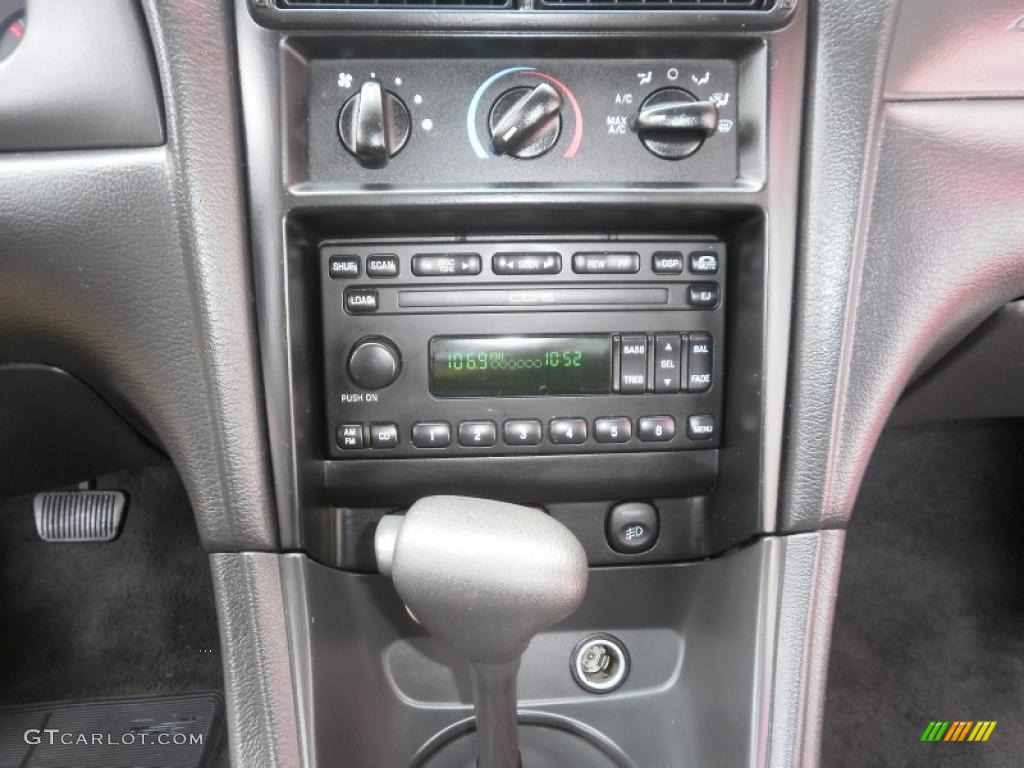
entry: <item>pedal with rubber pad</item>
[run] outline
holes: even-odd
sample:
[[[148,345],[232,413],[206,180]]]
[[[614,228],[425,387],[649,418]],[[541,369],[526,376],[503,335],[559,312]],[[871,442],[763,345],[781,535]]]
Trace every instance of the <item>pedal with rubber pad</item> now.
[[[40,493],[34,497],[33,508],[37,533],[44,541],[56,543],[85,542],[107,542],[117,538],[120,532],[127,500],[124,492],[113,490],[78,490]]]

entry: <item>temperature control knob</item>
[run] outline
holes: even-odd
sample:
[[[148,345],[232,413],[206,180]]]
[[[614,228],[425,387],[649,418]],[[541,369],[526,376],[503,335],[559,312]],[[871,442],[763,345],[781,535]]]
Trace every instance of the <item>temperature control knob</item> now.
[[[535,87],[517,87],[503,93],[493,104],[489,117],[489,125],[493,148],[496,153],[522,159],[531,159],[541,156],[551,149],[558,140],[561,129],[561,119],[560,112],[563,100],[559,91],[545,82]]]
[[[659,157],[673,160],[688,157],[699,149],[705,139],[716,132],[718,124],[718,111],[715,103],[698,101],[694,95],[680,88],[665,88],[652,93],[641,105],[639,111],[630,121],[630,128],[638,134],[641,141],[648,150]]]
[[[364,167],[376,169],[385,167],[390,159],[402,149],[409,138],[411,127],[410,115],[407,107],[398,96],[382,88],[379,82],[370,80],[362,84],[360,91],[344,104],[339,115],[338,128],[340,137],[345,147]]]
[[[391,341],[376,336],[359,340],[353,347],[348,360],[348,371],[352,381],[362,388],[368,390],[383,389],[395,381],[401,371],[401,358],[398,350]]]

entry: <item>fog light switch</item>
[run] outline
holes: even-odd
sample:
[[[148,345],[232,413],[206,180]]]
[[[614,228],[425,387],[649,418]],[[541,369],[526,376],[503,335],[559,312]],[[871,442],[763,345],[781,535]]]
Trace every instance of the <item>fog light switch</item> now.
[[[616,505],[610,510],[607,521],[606,531],[609,544],[615,551],[625,554],[636,554],[644,552],[652,548],[656,542],[659,534],[659,518],[657,509],[651,504],[644,502],[624,502]]]

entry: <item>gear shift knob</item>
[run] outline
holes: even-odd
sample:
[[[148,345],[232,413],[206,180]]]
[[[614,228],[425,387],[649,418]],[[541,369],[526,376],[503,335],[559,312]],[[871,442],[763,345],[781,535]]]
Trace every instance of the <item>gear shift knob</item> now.
[[[581,603],[587,587],[587,561],[581,544],[565,526],[537,509],[495,501],[453,496],[434,496],[417,501],[404,516],[387,516],[380,522],[374,541],[380,572],[390,574],[400,597],[422,627],[468,660],[472,665],[477,724],[478,768],[515,768],[519,765],[515,683],[520,657],[533,636],[571,615]]]

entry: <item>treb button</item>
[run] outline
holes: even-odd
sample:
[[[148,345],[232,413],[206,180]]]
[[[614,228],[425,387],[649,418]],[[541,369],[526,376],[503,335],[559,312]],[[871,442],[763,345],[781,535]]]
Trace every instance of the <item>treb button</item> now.
[[[619,391],[623,394],[643,394],[647,388],[647,337],[640,335],[623,335],[621,339],[620,348],[620,383]]]

